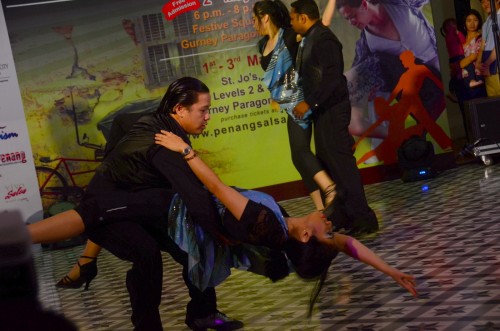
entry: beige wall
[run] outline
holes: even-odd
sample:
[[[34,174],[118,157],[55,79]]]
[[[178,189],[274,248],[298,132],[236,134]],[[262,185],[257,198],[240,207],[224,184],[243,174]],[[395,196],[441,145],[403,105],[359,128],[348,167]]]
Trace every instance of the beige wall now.
[[[471,8],[478,10],[481,13],[483,13],[483,17],[484,19],[484,14],[479,0],[471,0],[470,2]]]

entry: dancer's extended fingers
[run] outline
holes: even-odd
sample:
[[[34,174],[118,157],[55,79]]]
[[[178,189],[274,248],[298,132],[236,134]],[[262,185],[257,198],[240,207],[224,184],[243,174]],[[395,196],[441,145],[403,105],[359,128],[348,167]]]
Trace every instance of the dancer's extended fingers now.
[[[406,289],[415,297],[419,294],[418,293],[416,290],[416,283],[413,276],[406,275],[401,278],[400,284]]]

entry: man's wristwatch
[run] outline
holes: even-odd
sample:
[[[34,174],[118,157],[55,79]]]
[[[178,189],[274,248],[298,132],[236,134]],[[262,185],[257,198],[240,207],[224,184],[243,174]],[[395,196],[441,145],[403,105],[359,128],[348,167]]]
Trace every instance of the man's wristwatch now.
[[[189,146],[185,148],[182,153],[181,153],[183,157],[187,156],[192,150],[193,149]]]

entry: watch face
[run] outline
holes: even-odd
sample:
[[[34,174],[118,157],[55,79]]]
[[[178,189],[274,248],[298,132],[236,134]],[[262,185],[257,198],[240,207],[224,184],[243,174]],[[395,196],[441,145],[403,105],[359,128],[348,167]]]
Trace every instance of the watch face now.
[[[191,147],[186,147],[188,148],[185,148],[182,154],[185,156],[189,154],[191,150]]]

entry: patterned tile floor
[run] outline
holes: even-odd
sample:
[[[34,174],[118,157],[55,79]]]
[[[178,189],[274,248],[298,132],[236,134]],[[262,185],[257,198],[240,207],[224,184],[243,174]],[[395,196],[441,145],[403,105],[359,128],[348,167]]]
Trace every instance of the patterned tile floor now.
[[[433,179],[409,183],[398,180],[365,186],[368,200],[382,222],[379,234],[361,240],[392,265],[416,276],[420,298],[413,298],[385,275],[352,259],[339,255],[330,268],[329,276],[310,320],[305,316],[310,292],[314,283],[304,282],[293,276],[274,284],[264,278],[246,272],[236,271],[218,289],[218,307],[230,316],[245,321],[245,330],[261,331],[266,330],[416,330],[500,330],[500,164],[487,167],[478,163],[471,163],[443,172]],[[54,283],[68,271],[83,247],[78,246],[56,251],[36,250],[35,257],[40,284],[40,298],[45,307],[59,311],[72,320],[83,330],[131,330],[128,296],[124,286],[125,273],[129,265],[104,251],[99,258],[99,273],[88,291],[55,289]],[[167,254],[164,254],[165,274],[161,313],[165,330],[187,330],[183,322],[187,294],[180,275],[180,269]],[[302,215],[313,209],[308,197],[283,202],[284,207],[293,215]]]

